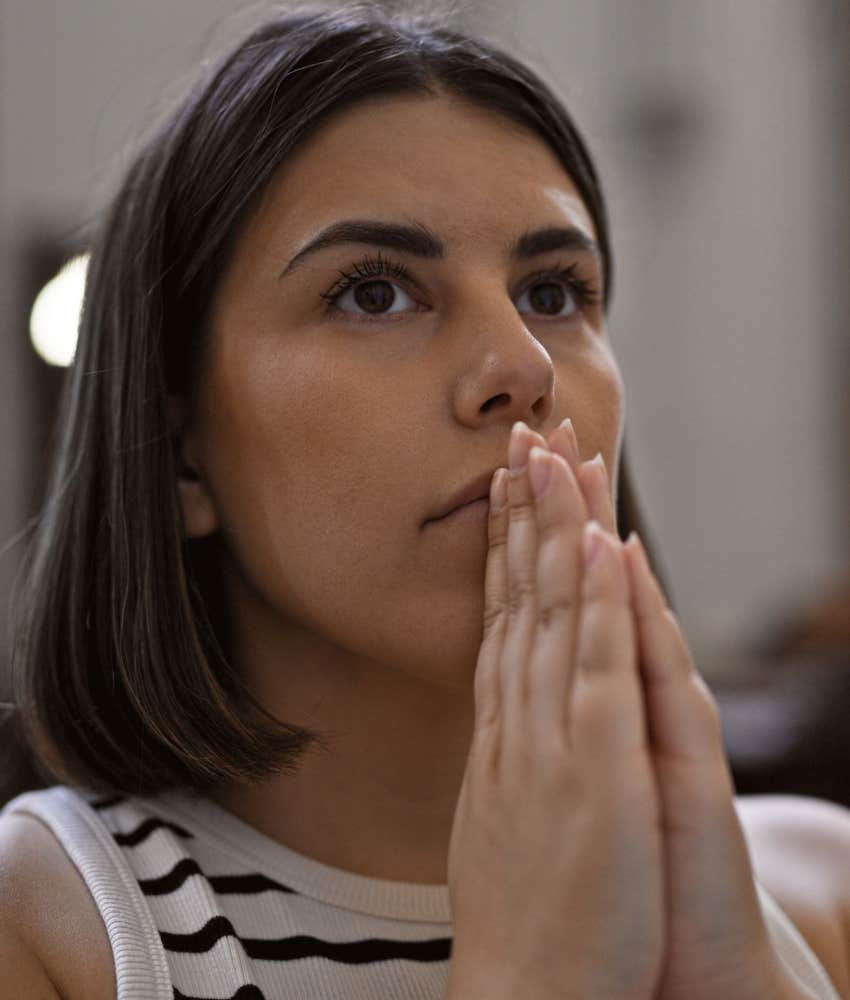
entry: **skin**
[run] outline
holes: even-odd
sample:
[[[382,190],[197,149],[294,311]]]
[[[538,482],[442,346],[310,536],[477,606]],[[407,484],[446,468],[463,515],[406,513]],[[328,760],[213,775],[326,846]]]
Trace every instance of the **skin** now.
[[[250,686],[274,715],[331,735],[331,752],[309,754],[298,769],[251,787],[221,787],[214,796],[220,804],[272,838],[329,865],[371,877],[427,884],[447,883],[447,854],[476,717],[475,688],[490,692],[489,712],[502,712],[493,679],[502,674],[512,695],[522,658],[509,650],[532,649],[544,630],[519,635],[538,614],[504,618],[521,564],[530,573],[544,550],[530,523],[531,481],[509,490],[509,509],[474,522],[428,521],[458,488],[508,462],[519,473],[537,443],[561,499],[574,512],[556,528],[557,545],[576,548],[588,517],[605,527],[600,606],[634,634],[617,667],[641,672],[657,785],[667,930],[657,1000],[804,996],[774,959],[758,903],[714,704],[637,539],[624,546],[616,536],[611,476],[619,461],[624,412],[623,386],[598,300],[566,291],[561,315],[551,314],[553,279],[533,275],[574,266],[579,280],[601,292],[600,260],[591,250],[555,250],[518,262],[508,250],[526,231],[568,225],[593,241],[593,226],[574,185],[548,147],[534,135],[492,113],[448,97],[379,99],[348,110],[319,131],[278,173],[241,238],[213,303],[211,339],[193,407],[183,402],[182,458],[195,475],[180,482],[186,530],[192,537],[220,533],[225,553],[222,569],[233,617],[233,654]],[[376,248],[352,244],[323,249],[290,266],[295,255],[324,227],[351,218],[424,225],[445,244],[440,260],[391,251],[413,276],[361,279],[360,290],[390,296],[391,312],[363,310],[365,299],[347,291],[330,312],[324,300],[341,271]],[[579,585],[563,573],[548,581],[549,594]],[[545,536],[547,512],[536,496],[533,517]],[[537,692],[546,713],[556,704]],[[563,685],[554,660],[549,673]]]
[[[450,98],[373,100],[332,121],[284,165],[240,241],[214,302],[212,339],[195,409],[185,433],[185,459],[201,478],[181,484],[187,529],[193,536],[220,530],[230,553],[224,571],[234,614],[236,658],[254,690],[277,716],[333,734],[333,754],[310,754],[297,772],[251,788],[223,788],[218,801],[264,832],[321,861],[369,876],[445,885],[447,846],[474,718],[473,679],[482,633],[486,519],[463,525],[423,524],[451,494],[482,472],[506,465],[509,433],[517,419],[546,434],[569,415],[587,460],[599,452],[610,469],[618,462],[625,406],[622,381],[599,305],[575,306],[564,319],[533,311],[521,296],[535,271],[576,264],[581,278],[601,290],[600,262],[592,253],[555,251],[519,263],[509,258],[509,246],[528,229],[571,225],[595,240],[593,225],[570,178],[545,143],[501,117]],[[393,315],[367,315],[350,294],[342,305],[349,315],[328,317],[321,297],[352,262],[378,249],[356,244],[319,251],[281,279],[279,274],[303,244],[326,225],[352,218],[424,223],[446,244],[444,260],[425,260],[385,250],[406,264],[422,288],[399,284]]]

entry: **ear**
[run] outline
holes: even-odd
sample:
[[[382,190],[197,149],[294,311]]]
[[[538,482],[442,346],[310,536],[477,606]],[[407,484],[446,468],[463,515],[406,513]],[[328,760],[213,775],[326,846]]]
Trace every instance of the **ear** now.
[[[185,397],[177,395],[169,395],[166,403],[178,472],[178,490],[185,533],[188,538],[200,538],[211,534],[218,530],[219,524],[218,516],[212,496],[205,481],[199,461],[197,444],[189,419],[189,407]]]

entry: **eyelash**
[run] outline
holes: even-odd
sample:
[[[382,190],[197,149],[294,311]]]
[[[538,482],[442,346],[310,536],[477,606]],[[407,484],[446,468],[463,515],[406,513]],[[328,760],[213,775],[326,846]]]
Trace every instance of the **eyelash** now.
[[[329,313],[341,313],[336,304],[343,294],[350,289],[377,278],[391,278],[404,281],[415,288],[419,286],[405,265],[401,262],[388,259],[380,253],[376,256],[366,255],[352,265],[349,270],[338,270],[339,280],[326,292],[320,293]],[[590,306],[598,304],[600,300],[599,291],[593,281],[580,278],[576,273],[579,265],[575,262],[565,267],[558,267],[536,272],[529,276],[524,291],[534,285],[549,282],[561,282],[569,287],[581,305]]]

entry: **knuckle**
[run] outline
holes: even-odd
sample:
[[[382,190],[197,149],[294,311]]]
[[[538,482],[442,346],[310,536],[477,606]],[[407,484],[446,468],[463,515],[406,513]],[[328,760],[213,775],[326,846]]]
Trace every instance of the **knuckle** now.
[[[489,549],[494,550],[506,546],[508,530],[507,517],[499,517],[491,520],[488,529],[488,535]]]
[[[508,603],[494,598],[485,608],[483,616],[483,633],[484,641],[497,638],[501,633],[504,627],[505,620],[508,613]]]
[[[583,674],[604,674],[608,672],[610,667],[609,657],[594,650],[583,649],[579,651],[577,659],[577,670]]]
[[[559,596],[547,604],[540,607],[538,613],[540,625],[545,629],[568,618],[574,614],[578,604],[576,594],[565,594]]]
[[[523,576],[515,576],[510,581],[508,597],[508,614],[513,617],[526,610],[533,600],[536,593],[536,584],[534,580]]]
[[[511,505],[509,509],[511,521],[526,522],[532,522],[536,521],[536,517],[535,508],[532,502],[523,498]]]
[[[541,511],[538,524],[538,530],[541,541],[548,541],[565,535],[569,537],[577,544],[580,536],[575,522],[557,513]]]

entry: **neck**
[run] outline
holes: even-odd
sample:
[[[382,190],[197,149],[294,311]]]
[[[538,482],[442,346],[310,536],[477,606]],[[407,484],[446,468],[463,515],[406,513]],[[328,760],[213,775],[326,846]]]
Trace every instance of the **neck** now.
[[[474,711],[471,683],[467,693],[374,661],[361,660],[305,631],[287,627],[284,643],[255,627],[239,631],[244,638],[238,645],[238,660],[254,694],[280,720],[308,727],[328,738],[329,748],[307,752],[294,774],[279,773],[259,784],[221,787],[212,798],[264,834],[313,859],[366,877],[424,884],[446,884],[448,843],[472,734]]]

